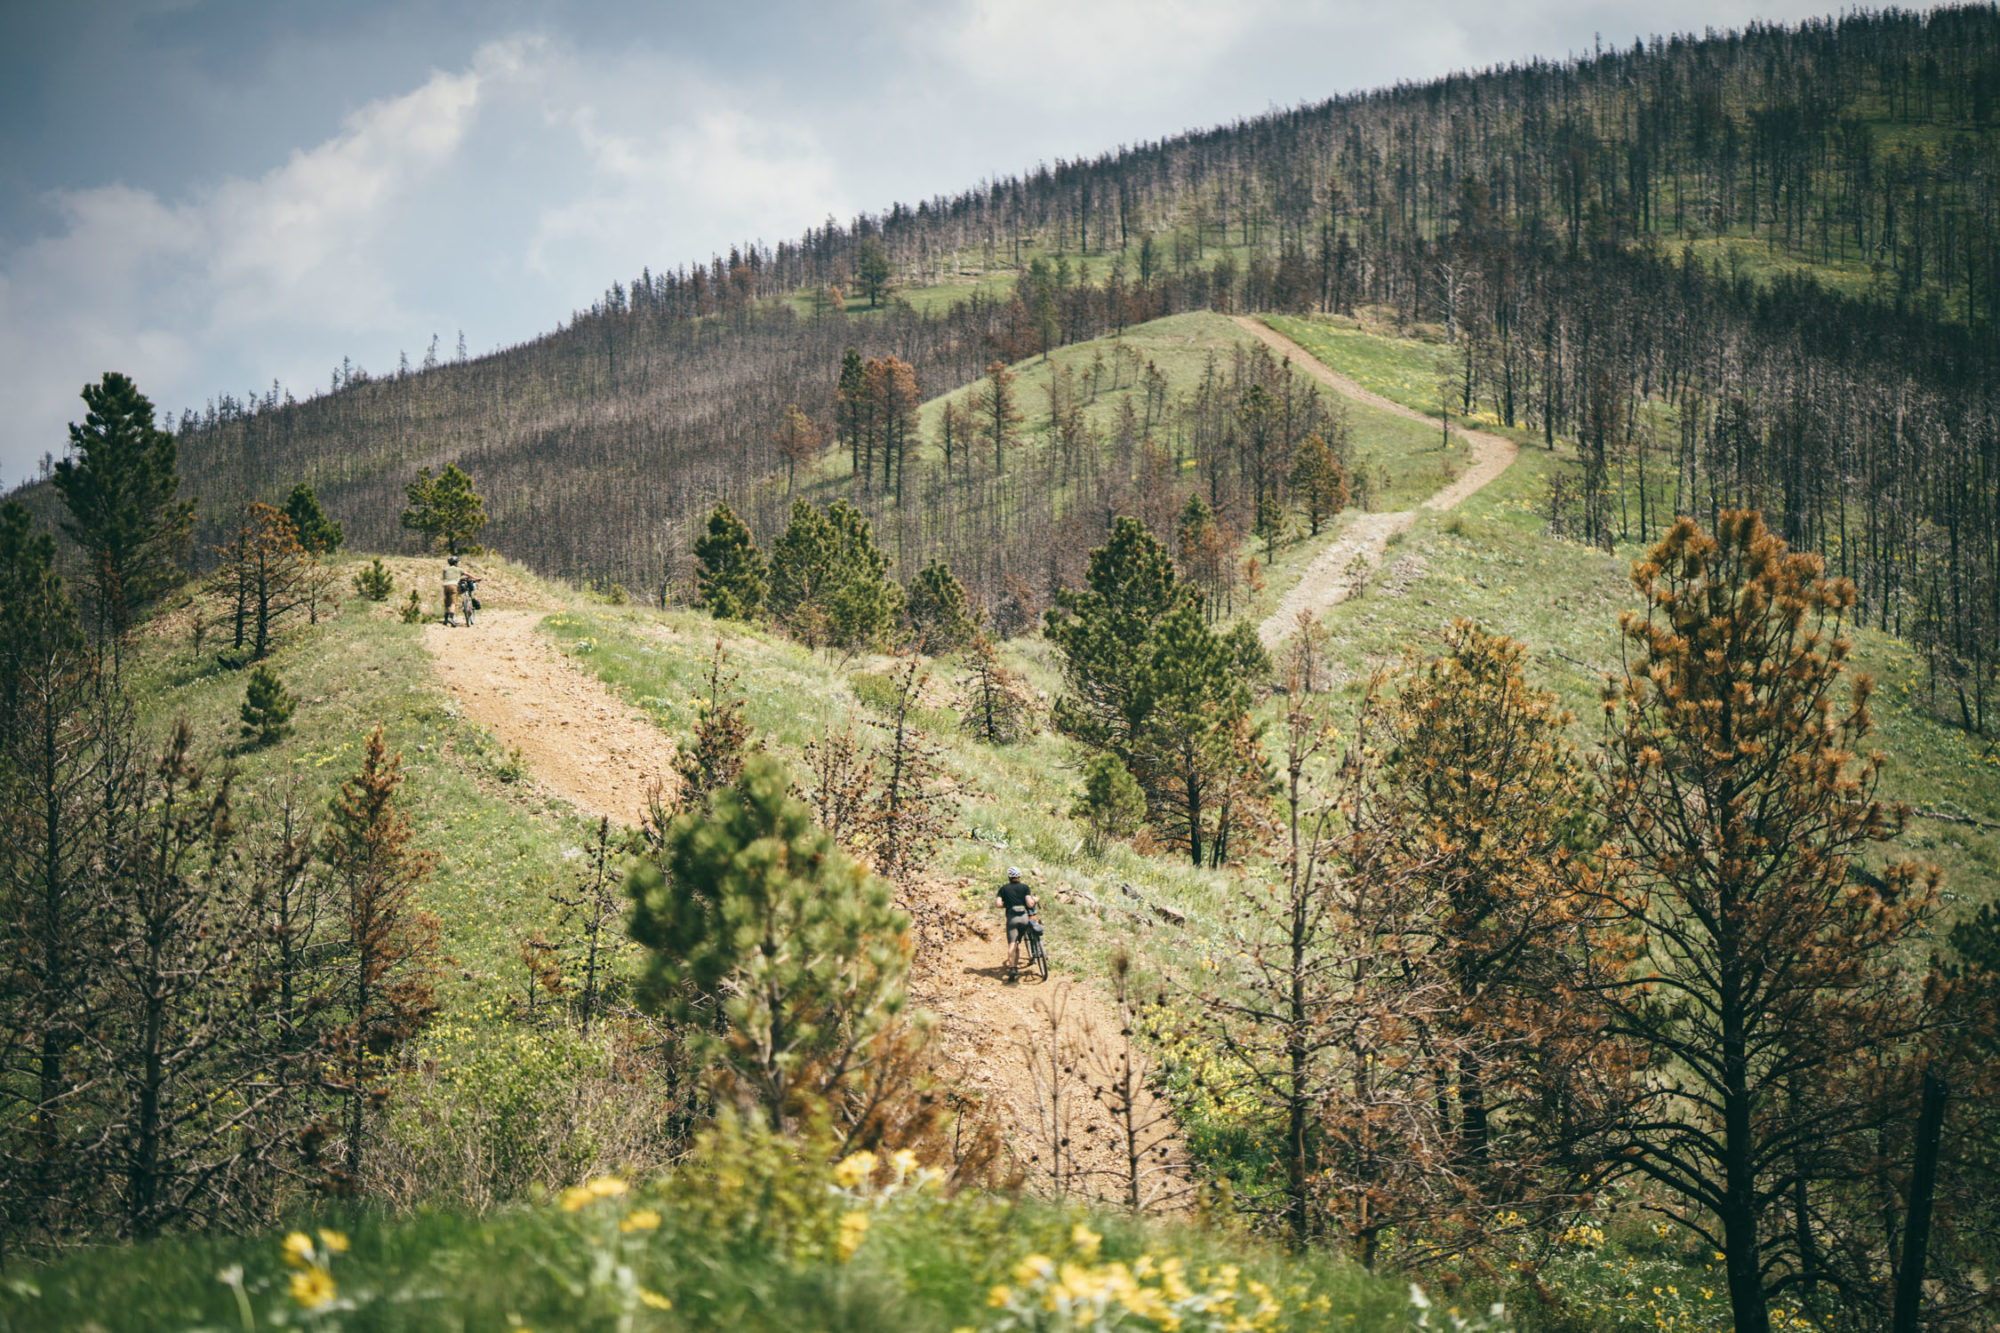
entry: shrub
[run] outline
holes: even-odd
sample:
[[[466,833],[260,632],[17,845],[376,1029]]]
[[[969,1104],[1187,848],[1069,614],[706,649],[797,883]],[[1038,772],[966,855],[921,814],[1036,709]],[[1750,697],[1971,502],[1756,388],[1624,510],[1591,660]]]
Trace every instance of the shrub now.
[[[403,624],[420,624],[425,618],[425,613],[418,590],[412,587],[408,600],[401,609],[400,617]]]
[[[247,686],[245,700],[240,710],[242,738],[252,745],[269,745],[281,739],[291,731],[289,723],[298,702],[283,686],[277,674],[265,665],[259,665],[253,670]]]
[[[383,565],[380,557],[375,557],[369,566],[354,575],[352,582],[357,593],[368,600],[376,602],[385,602],[394,588],[392,577]]]

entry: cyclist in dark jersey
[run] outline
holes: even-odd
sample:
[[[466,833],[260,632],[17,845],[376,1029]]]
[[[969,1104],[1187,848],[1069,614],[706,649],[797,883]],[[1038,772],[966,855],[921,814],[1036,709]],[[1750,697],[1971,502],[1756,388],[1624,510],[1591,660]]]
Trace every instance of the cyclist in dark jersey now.
[[[996,892],[996,900],[1005,914],[1008,949],[1007,964],[1010,971],[1017,970],[1020,946],[1029,928],[1028,923],[1039,903],[1038,898],[1022,880],[1022,871],[1011,866],[1007,873],[1007,882]]]

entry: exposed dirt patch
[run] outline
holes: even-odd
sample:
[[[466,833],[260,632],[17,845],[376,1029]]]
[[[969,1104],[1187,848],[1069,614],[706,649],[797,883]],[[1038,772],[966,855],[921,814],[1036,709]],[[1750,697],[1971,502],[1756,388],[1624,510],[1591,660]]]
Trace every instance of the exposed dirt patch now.
[[[1099,989],[1053,968],[1046,982],[1031,974],[1009,981],[1003,929],[997,906],[980,915],[965,908],[962,890],[972,887],[983,902],[997,886],[960,879],[926,883],[899,894],[898,903],[915,918],[917,941],[911,987],[913,1000],[937,1014],[944,1054],[967,1086],[983,1095],[1008,1133],[1009,1147],[1035,1182],[1046,1188],[1058,1171],[1069,1189],[1109,1199],[1124,1199],[1130,1172],[1124,1141],[1104,1100],[1092,1095],[1106,1083],[1122,1045],[1120,1011]],[[1139,1137],[1148,1164],[1140,1171],[1142,1203],[1173,1206],[1185,1191],[1185,1148],[1163,1102],[1142,1087],[1134,1120],[1159,1127]],[[1142,1078],[1149,1063],[1136,1047],[1132,1055]],[[1052,954],[1059,956],[1063,941],[1053,933],[1047,941]]]
[[[1379,565],[1390,537],[1411,527],[1417,511],[1361,514],[1350,517],[1332,543],[1311,564],[1298,583],[1283,596],[1277,609],[1259,625],[1259,637],[1266,647],[1274,647],[1295,629],[1301,611],[1317,614],[1349,597],[1359,572]],[[1505,472],[1518,455],[1518,445],[1503,437],[1453,426],[1451,430],[1471,446],[1472,462],[1461,475],[1422,502],[1421,509],[1449,511]],[[1354,401],[1409,420],[1435,425],[1434,419],[1374,393],[1326,366],[1295,342],[1250,316],[1237,316],[1235,322],[1322,383]]]
[[[425,645],[439,678],[475,721],[493,731],[503,744],[519,748],[530,778],[543,789],[593,816],[606,815],[633,826],[645,818],[647,792],[656,780],[672,791],[674,744],[650,719],[623,703],[534,632],[541,610],[491,609],[498,598],[482,584],[481,599],[489,607],[476,615],[472,627],[431,622],[425,629]]]

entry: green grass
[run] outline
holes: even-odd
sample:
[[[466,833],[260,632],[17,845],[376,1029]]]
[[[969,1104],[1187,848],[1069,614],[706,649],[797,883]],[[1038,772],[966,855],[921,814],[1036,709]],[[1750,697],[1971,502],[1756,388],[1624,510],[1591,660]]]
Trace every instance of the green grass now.
[[[582,842],[583,825],[568,807],[533,796],[525,787],[506,781],[507,754],[492,735],[466,719],[435,677],[421,641],[422,627],[401,624],[395,613],[419,566],[398,559],[398,594],[379,605],[348,595],[338,613],[315,627],[300,622],[284,633],[268,662],[299,701],[290,740],[246,751],[236,745],[238,714],[249,672],[225,667],[216,629],[208,632],[201,661],[192,661],[187,613],[164,614],[144,638],[130,679],[145,732],[160,736],[175,717],[188,720],[201,748],[238,768],[238,802],[252,823],[274,803],[289,773],[299,778],[303,803],[319,818],[342,780],[357,769],[367,734],[380,722],[390,748],[402,754],[404,806],[417,827],[417,841],[437,856],[437,870],[423,890],[424,905],[441,919],[445,951],[456,961],[446,976],[445,997],[453,1009],[468,1009],[508,979],[516,929],[539,923],[549,885],[566,872],[563,851]],[[536,581],[517,568],[493,558],[483,562],[524,583]],[[352,558],[340,564],[341,588],[365,560]]]
[[[1397,1282],[1372,1277],[1324,1252],[1296,1258],[1228,1231],[1100,1215],[973,1192],[948,1196],[916,1174],[895,1178],[884,1163],[871,1184],[841,1180],[825,1161],[770,1142],[723,1135],[687,1166],[652,1184],[512,1207],[479,1219],[444,1212],[398,1220],[359,1214],[298,1221],[306,1238],[335,1230],[348,1248],[331,1252],[320,1238],[305,1264],[287,1264],[278,1236],[184,1239],[80,1253],[0,1285],[0,1331],[71,1329],[109,1332],[292,1326],[378,1330],[851,1330],[862,1333],[992,1327],[1006,1313],[992,1304],[998,1286],[1018,1301],[1036,1301],[1042,1287],[1021,1265],[1035,1255],[1075,1267],[1080,1282],[1108,1277],[1114,1263],[1137,1275],[1177,1259],[1191,1288],[1252,1310],[1268,1298],[1271,1329],[1406,1328],[1406,1297]],[[334,1305],[308,1316],[291,1287],[312,1264],[331,1280]],[[1219,1330],[1232,1315],[1184,1319],[1185,1329]],[[842,1253],[843,1226],[854,1244]]]

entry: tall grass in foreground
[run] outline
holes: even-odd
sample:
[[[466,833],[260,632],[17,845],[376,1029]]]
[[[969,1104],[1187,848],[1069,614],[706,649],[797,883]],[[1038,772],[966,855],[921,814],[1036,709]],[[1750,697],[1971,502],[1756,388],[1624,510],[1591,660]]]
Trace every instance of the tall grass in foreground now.
[[[292,1327],[362,1330],[474,1329],[847,1330],[1170,1329],[1211,1331],[1408,1328],[1411,1316],[1403,1289],[1322,1254],[1294,1257],[1223,1231],[1082,1213],[997,1195],[946,1195],[912,1157],[859,1154],[835,1165],[798,1143],[723,1128],[707,1136],[691,1163],[650,1185],[602,1176],[544,1200],[477,1218],[437,1213],[394,1222],[366,1214],[302,1219],[286,1238],[184,1239],[78,1254],[0,1285],[0,1330],[79,1328],[142,1330]]]

